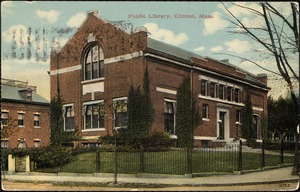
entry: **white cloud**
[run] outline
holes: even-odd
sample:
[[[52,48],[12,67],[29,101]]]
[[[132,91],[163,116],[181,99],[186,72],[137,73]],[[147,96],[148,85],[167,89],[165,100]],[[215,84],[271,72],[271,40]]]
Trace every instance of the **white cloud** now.
[[[187,41],[188,40],[188,36],[184,33],[180,33],[176,35],[173,31],[166,29],[160,29],[156,23],[147,23],[143,26],[146,27],[148,31],[151,35],[149,36],[152,37],[154,39],[165,42],[166,43],[174,45],[179,45]]]
[[[199,51],[200,52],[206,49],[205,48],[204,46],[200,46],[202,47],[198,47],[193,50],[195,51]]]
[[[219,45],[217,46],[216,46],[210,49],[211,52],[218,52],[223,50],[223,47]]]
[[[2,40],[4,40],[6,42],[12,42],[13,40],[14,37],[16,41],[18,47],[20,47],[21,42],[20,39],[23,39],[24,42],[27,41],[27,37],[29,36],[28,31],[26,26],[19,24],[21,25],[14,25],[7,29],[8,30],[2,31]],[[31,36],[33,38],[34,38],[32,33]]]
[[[235,40],[225,42],[225,44],[228,48],[227,47],[227,51],[235,53],[242,53],[247,51],[250,50],[250,43],[247,41],[240,40],[238,39],[233,39]]]
[[[229,24],[229,22],[221,17],[221,14],[218,12],[213,12],[212,14],[213,18],[209,19],[204,19],[204,25],[203,34],[206,35],[210,35],[228,26]]]
[[[66,24],[67,24],[68,27],[79,27],[82,22],[83,22],[86,17],[86,16],[83,12],[79,12],[81,13],[78,13],[69,19]]]
[[[37,62],[33,59],[29,60],[2,60],[1,62],[3,78],[18,80],[24,81],[28,81],[30,85],[37,86],[37,93],[49,100],[50,100],[50,80],[49,75],[46,73],[49,69],[49,61],[48,59],[47,63],[41,62]]]
[[[55,23],[58,19],[58,17],[60,14],[59,12],[54,10],[48,11],[37,10],[36,13],[37,14],[39,18],[45,19],[49,22],[51,23]]]

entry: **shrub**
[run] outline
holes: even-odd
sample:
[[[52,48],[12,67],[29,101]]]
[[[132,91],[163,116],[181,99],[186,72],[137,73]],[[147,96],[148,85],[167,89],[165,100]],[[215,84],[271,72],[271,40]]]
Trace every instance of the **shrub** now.
[[[1,166],[2,170],[6,171],[8,168],[8,156],[9,152],[8,149],[1,149]]]
[[[127,137],[127,133],[126,135],[125,132],[119,132],[117,135],[117,144],[118,148],[122,147],[122,150],[127,150],[146,149],[153,149],[157,150],[166,149],[172,146],[174,142],[167,133],[161,132],[150,132],[146,137],[140,138],[131,137]],[[102,143],[107,145],[111,145],[111,146],[115,144],[115,136],[111,136],[107,135],[99,138],[99,139]]]
[[[53,147],[49,147],[42,149],[33,150],[31,154],[32,154],[32,160],[34,160],[37,164],[38,168],[51,168],[61,166],[69,162],[70,162],[72,156],[71,149],[64,147],[60,146],[57,146]]]

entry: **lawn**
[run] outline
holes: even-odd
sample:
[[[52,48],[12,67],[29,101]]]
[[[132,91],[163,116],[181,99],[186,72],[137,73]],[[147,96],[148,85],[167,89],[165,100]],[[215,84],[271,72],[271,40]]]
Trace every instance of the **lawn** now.
[[[156,152],[146,152],[142,153],[136,152],[119,152],[117,157],[118,161],[118,173],[137,173],[142,172],[146,173],[167,174],[185,174],[188,170],[188,163],[187,152],[183,150],[176,151]],[[192,161],[191,168],[193,173],[224,172],[229,173],[238,170],[238,152],[220,151],[216,152],[208,151],[192,152]],[[59,168],[38,170],[38,171],[55,172],[88,173],[93,173],[97,172],[96,167],[96,153],[93,152],[79,154],[73,157],[71,162]],[[104,173],[114,173],[114,152],[101,152],[100,155],[99,172]],[[248,170],[259,169],[261,166],[261,155],[256,153],[243,153],[242,166],[243,170]],[[275,166],[280,165],[280,155],[269,155],[265,154],[265,166]],[[284,156],[284,163],[293,163],[293,156]]]

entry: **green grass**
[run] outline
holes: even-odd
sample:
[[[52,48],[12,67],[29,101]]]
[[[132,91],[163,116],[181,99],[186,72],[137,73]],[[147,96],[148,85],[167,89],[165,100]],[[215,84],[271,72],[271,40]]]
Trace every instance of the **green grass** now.
[[[155,152],[144,152],[144,154],[140,154],[139,152],[118,152],[118,173],[140,173],[144,169],[144,173],[165,174],[183,174],[187,173],[187,154],[185,150],[179,151]],[[225,151],[215,152],[204,151],[200,152],[192,152],[192,172],[195,173],[222,172],[230,172],[237,171],[238,167],[238,153]],[[79,154],[73,157],[71,162],[61,167],[39,170],[37,171],[52,172],[88,173],[96,173],[96,153],[93,152]],[[242,166],[243,170],[253,170],[261,168],[261,154],[253,153],[243,153],[243,157]],[[100,173],[114,173],[114,152],[100,152]],[[273,155],[265,154],[265,166],[267,167],[280,165],[280,155]],[[284,163],[292,163],[294,158],[290,156],[284,156]]]

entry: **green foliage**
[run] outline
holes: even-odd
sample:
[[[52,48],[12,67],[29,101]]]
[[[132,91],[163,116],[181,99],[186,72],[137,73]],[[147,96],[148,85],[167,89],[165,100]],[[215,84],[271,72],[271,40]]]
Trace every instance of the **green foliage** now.
[[[60,146],[66,143],[68,143],[78,139],[79,137],[76,132],[77,131],[69,132],[65,132],[63,126],[63,117],[62,102],[60,98],[60,97],[56,98],[52,98],[50,104],[50,124],[51,132],[50,136],[51,146]]]
[[[268,131],[271,133],[279,133],[282,135],[289,133],[294,133],[295,129],[297,125],[297,109],[292,100],[292,99],[280,97],[278,100],[273,100],[270,96],[268,99],[268,121],[269,119],[268,126]]]
[[[129,92],[128,101],[128,125],[127,129],[128,133],[128,140],[144,137],[147,135],[149,130],[147,124],[148,123],[144,117],[144,113],[145,97],[142,93],[139,88],[135,89],[134,89],[132,85]]]
[[[200,121],[195,99],[192,98],[191,86],[190,81],[190,77],[186,77],[188,78],[184,78],[180,86],[177,91],[177,101],[176,122],[176,134],[178,138],[178,143],[180,147],[188,147],[192,148],[193,147],[193,143],[194,131],[197,127]]]
[[[149,79],[148,74],[148,70],[147,67],[144,74],[143,85],[143,93],[139,88],[139,87],[135,89],[132,85],[131,87],[128,94],[128,107],[127,105],[128,113],[128,120],[127,133],[123,136],[126,136],[126,140],[130,143],[133,139],[134,140],[147,137],[149,133],[153,119],[153,115],[154,111],[152,105],[150,96]]]
[[[51,134],[50,138],[51,142],[51,145],[55,146],[60,145],[62,144],[62,140],[61,136],[63,133],[63,118],[62,103],[60,97],[56,98],[52,98],[50,104],[50,122]]]
[[[2,170],[7,171],[8,167],[8,158],[9,150],[7,149],[1,149],[1,168]]]
[[[265,140],[269,138],[268,129],[268,117],[265,115],[264,114],[261,118],[261,126],[262,134],[262,138]]]
[[[245,107],[242,111],[242,118],[241,123],[242,123],[241,127],[241,131],[242,137],[246,139],[247,144],[250,145],[255,141],[255,134],[253,126],[253,112],[251,98],[249,92],[246,96],[246,100]]]
[[[117,146],[121,146],[126,149],[131,150],[141,149],[148,150],[158,150],[167,149],[172,146],[174,142],[173,141],[169,136],[167,133],[161,132],[150,132],[147,136],[138,138],[128,137],[127,133],[125,129],[123,129],[123,131],[117,133],[115,139],[115,136],[108,136],[110,135],[103,136],[99,138],[100,142],[107,145],[114,145],[116,140]],[[128,139],[123,139],[127,137]]]
[[[30,151],[29,154],[32,160],[36,162],[38,168],[51,168],[60,166],[64,165],[69,162],[70,162],[72,155],[72,150],[69,148],[64,147],[60,146],[51,146],[51,147],[36,149]]]

